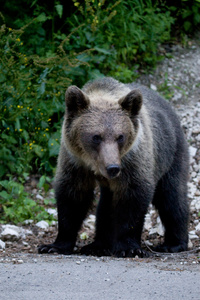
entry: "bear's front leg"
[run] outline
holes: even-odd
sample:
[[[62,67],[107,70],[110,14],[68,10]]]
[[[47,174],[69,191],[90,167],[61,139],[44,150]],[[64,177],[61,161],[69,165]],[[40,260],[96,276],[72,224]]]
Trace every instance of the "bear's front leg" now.
[[[138,185],[134,185],[126,190],[118,191],[114,196],[114,223],[114,241],[112,247],[112,255],[119,257],[135,257],[136,255],[140,257],[147,257],[148,253],[141,248],[141,238],[145,216],[147,212],[149,204],[152,199],[154,190],[152,186],[151,186],[145,182],[141,183]]]
[[[71,165],[67,173],[57,176],[55,184],[55,194],[57,202],[58,218],[58,234],[56,239],[54,243],[50,244],[43,244],[38,247],[38,253],[50,253],[69,254],[73,253],[78,231],[79,230],[84,219],[85,218],[90,205],[93,199],[94,184],[94,180],[85,172],[83,168],[77,168]]]
[[[108,256],[112,255],[111,251],[113,235],[113,220],[112,207],[113,193],[109,188],[108,186],[101,186],[100,189],[100,198],[96,214],[96,227],[95,238],[94,242],[82,247],[81,252],[81,254],[87,255],[100,256]]]
[[[88,255],[106,256],[111,255],[119,257],[133,257],[137,255],[140,257],[145,257],[149,255],[141,248],[141,237],[146,211],[147,213],[148,206],[153,196],[153,188],[144,182],[141,186],[131,186],[131,188],[126,189],[118,184],[114,192],[113,192],[107,187],[101,187],[101,196],[97,211],[96,232],[95,241],[81,249],[81,253]]]

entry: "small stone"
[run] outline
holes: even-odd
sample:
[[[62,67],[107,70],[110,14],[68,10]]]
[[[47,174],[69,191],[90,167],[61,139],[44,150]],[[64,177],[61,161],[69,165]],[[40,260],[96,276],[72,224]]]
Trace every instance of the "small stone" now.
[[[155,91],[157,91],[157,88],[154,84],[150,84],[150,88]]]
[[[148,213],[145,217],[144,229],[148,230],[149,231],[152,227],[151,215],[149,214]]]
[[[94,230],[95,228],[95,222],[96,218],[95,215],[91,214],[90,214],[87,219],[83,222],[84,226],[90,229],[90,230]]]
[[[200,231],[200,222],[196,227],[195,225],[195,230],[198,231]]]
[[[0,238],[0,249],[5,249],[5,244],[6,246],[5,242],[3,242]]]
[[[176,93],[175,95],[174,93],[173,100],[175,101],[180,100],[178,99],[182,98],[182,94],[180,93]]]
[[[193,248],[193,244],[189,238],[188,244],[188,248],[191,249]]]
[[[42,220],[43,221],[38,221],[40,222],[36,223],[36,226],[42,229],[46,229],[50,226],[49,225],[46,221]]]
[[[31,230],[28,230],[21,227],[9,224],[5,224],[7,225],[2,225],[3,230],[4,231],[0,234],[6,237],[4,238],[7,239],[7,232],[8,234],[8,239],[15,240],[16,240],[20,238],[25,239],[27,235],[31,235],[33,234]],[[9,235],[10,232],[10,237]]]
[[[26,219],[23,223],[26,225],[32,224],[33,222],[33,220],[29,219],[27,221]]]
[[[22,241],[22,242],[24,246],[28,246],[29,245],[26,241]]]
[[[45,210],[49,213],[49,214],[55,216],[53,217],[57,217],[57,210],[53,208],[49,208]]]
[[[19,239],[20,237],[19,233],[15,230],[10,228],[5,228],[1,234],[1,238],[4,240],[8,240],[15,241]]]
[[[189,150],[190,155],[192,158],[196,155],[197,149],[195,147],[191,146],[190,145]]]
[[[17,260],[18,265],[19,264],[22,264],[24,261],[21,259]]]
[[[194,230],[189,232],[189,237],[191,240],[194,239],[198,239],[198,237],[195,232]]]
[[[39,194],[37,194],[36,197],[36,199],[43,200],[45,198]]]

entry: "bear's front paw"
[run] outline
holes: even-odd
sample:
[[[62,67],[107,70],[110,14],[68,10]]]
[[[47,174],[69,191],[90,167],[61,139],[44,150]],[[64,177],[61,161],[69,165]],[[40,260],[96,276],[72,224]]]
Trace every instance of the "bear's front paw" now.
[[[81,254],[85,255],[100,256],[111,256],[111,254],[110,250],[103,246],[101,243],[94,242],[81,248]]]
[[[123,242],[119,242],[113,247],[112,254],[117,257],[133,257],[137,256],[142,258],[146,257],[150,257],[149,256],[148,252],[144,251],[139,245],[139,244],[135,242],[130,239],[130,240]]]
[[[142,258],[149,257],[149,254],[145,251],[140,248],[135,248],[137,249],[127,249],[115,250],[113,251],[113,255],[117,257],[133,257],[137,256]]]
[[[57,242],[50,244],[45,244],[38,246],[38,253],[41,254],[47,253],[48,254],[54,254],[52,253],[63,254],[68,255],[73,253],[73,248],[66,243],[55,243]]]

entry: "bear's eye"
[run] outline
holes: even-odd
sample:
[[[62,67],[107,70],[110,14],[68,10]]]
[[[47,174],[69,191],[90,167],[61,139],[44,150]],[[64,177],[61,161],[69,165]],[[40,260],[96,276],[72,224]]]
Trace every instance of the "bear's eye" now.
[[[92,137],[92,141],[96,144],[99,145],[101,143],[102,139],[103,138],[99,135],[95,135]]]
[[[124,135],[119,135],[117,139],[117,142],[120,144],[124,143],[125,138]]]

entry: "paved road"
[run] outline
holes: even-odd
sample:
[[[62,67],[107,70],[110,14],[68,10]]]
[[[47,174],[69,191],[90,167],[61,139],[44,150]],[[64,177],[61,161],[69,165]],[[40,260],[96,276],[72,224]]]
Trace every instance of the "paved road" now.
[[[73,256],[38,256],[32,258],[22,257],[23,263],[17,264],[12,262],[0,263],[0,299],[5,300],[23,300],[42,299],[80,300],[89,299],[96,300],[100,299],[107,300],[116,300],[120,299],[127,300],[131,299],[138,300],[160,300],[164,299],[171,300],[183,300],[200,299],[200,265],[196,264],[188,266],[175,261],[163,262],[154,260],[120,259],[105,258],[103,259]]]

